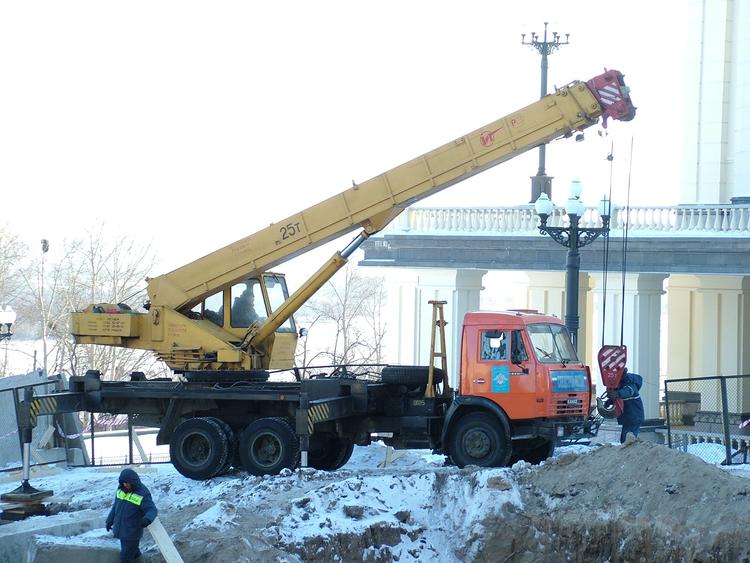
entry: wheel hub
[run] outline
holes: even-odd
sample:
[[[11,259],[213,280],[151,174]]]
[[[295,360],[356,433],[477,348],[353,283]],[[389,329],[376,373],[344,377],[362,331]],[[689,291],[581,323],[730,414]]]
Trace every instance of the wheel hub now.
[[[491,441],[488,435],[484,432],[478,429],[474,429],[466,433],[463,442],[465,452],[471,457],[475,459],[480,459],[487,456],[491,448]]]

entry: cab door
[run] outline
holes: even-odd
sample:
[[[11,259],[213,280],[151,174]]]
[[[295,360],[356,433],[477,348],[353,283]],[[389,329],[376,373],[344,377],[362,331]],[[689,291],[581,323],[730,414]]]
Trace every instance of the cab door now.
[[[470,384],[470,394],[485,397],[499,404],[504,404],[503,396],[508,395],[510,391],[510,331],[498,329],[481,329],[476,333],[477,337],[474,343],[474,350],[476,361],[471,371]]]

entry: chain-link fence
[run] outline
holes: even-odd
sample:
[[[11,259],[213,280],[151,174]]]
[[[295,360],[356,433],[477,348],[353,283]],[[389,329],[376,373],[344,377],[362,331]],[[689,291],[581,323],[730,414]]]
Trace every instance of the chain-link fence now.
[[[159,429],[134,426],[130,417],[126,415],[114,417],[105,416],[100,418],[95,414],[87,413],[88,423],[84,433],[84,442],[91,465],[104,466],[115,466],[133,464],[167,463],[171,461],[168,445],[156,446],[156,436]],[[91,423],[92,419],[94,422],[93,429]]]
[[[18,469],[22,467],[22,445],[18,427],[17,415],[19,402],[23,399],[24,389],[31,387],[37,395],[50,393],[56,389],[59,384],[55,379],[51,381],[41,372],[33,372],[25,375],[9,377],[0,379],[0,470],[7,470]],[[67,460],[65,448],[55,448],[52,438],[55,431],[50,429],[54,427],[53,416],[38,416],[37,424],[32,433],[33,455],[30,461],[34,464],[54,463]]]
[[[748,463],[748,447],[750,443],[750,375],[687,378],[665,380],[665,398],[661,415],[667,422],[668,443],[670,447],[692,453],[709,462],[726,465]]]
[[[71,466],[161,463],[170,461],[168,446],[156,446],[156,429],[134,427],[128,415],[113,416],[102,413],[66,413],[57,415],[38,415],[32,434],[31,454],[30,461],[32,465],[66,462]],[[59,377],[49,378],[40,371],[25,375],[0,378],[0,471],[9,471],[21,469],[23,465],[23,447],[18,425],[19,403],[24,400],[24,391],[29,388],[33,389],[35,397],[62,390],[65,385]]]

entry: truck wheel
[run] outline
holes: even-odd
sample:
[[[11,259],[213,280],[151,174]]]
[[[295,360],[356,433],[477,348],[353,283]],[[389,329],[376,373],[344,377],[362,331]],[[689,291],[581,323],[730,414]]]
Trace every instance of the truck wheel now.
[[[277,474],[284,468],[294,469],[299,461],[299,447],[298,438],[290,423],[285,418],[275,417],[269,417],[257,420],[248,426],[243,432],[239,440],[240,456],[242,464],[247,471],[254,475]]]
[[[399,384],[409,386],[427,385],[428,379],[428,366],[387,366],[382,369],[381,376],[383,383],[392,384]],[[443,380],[443,370],[435,366],[433,374],[434,381],[440,384]]]
[[[522,460],[532,464],[538,464],[552,456],[555,449],[555,442],[542,438],[532,438],[534,439],[522,440],[513,443],[513,451],[508,465],[512,465],[517,461]]]
[[[170,441],[170,455],[172,463],[179,473],[186,477],[197,480],[204,480],[212,478],[224,468],[229,452],[229,447],[227,437],[221,425],[214,419],[210,418],[197,417],[185,420],[177,426]]]
[[[454,463],[460,468],[470,465],[486,467],[498,467],[506,465],[511,453],[511,441],[506,431],[495,416],[482,412],[476,412],[465,415],[457,421],[451,432],[450,443],[450,456]]]
[[[350,439],[344,438],[332,433],[326,433],[321,435],[319,440],[316,440],[315,449],[311,449],[309,453],[308,462],[310,466],[318,470],[333,471],[343,467],[349,460],[353,452],[354,444]]]
[[[235,463],[238,448],[236,435],[230,425],[224,421],[215,417],[211,417],[210,420],[212,420],[219,424],[227,437],[228,449],[228,453],[227,458],[223,467],[215,476],[226,474]]]

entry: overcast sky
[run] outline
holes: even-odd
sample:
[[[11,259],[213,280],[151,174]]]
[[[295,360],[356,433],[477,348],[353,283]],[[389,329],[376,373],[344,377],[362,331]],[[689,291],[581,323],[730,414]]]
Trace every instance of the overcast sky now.
[[[615,201],[625,201],[630,140],[634,138],[632,204],[678,204],[684,69],[681,50],[684,2],[527,1],[513,4],[496,1],[426,1],[114,2],[2,2],[0,6],[0,221],[38,246],[38,239],[73,237],[102,217],[113,227],[154,242],[162,259],[159,274],[196,258],[371,177],[534,101],[540,94],[540,55],[520,43],[522,33],[541,32],[547,20],[551,31],[570,34],[570,44],[550,57],[549,86],[590,79],[607,67],[623,70],[639,110],[632,123],[612,123],[606,142],[589,129],[586,142],[555,141],[548,150],[547,173],[555,177],[554,200],[563,203],[570,178],[580,177],[585,184],[584,199],[593,206],[610,184],[605,158],[611,140],[615,140]],[[511,206],[529,202],[530,176],[537,172],[537,152],[533,151],[419,204]]]

